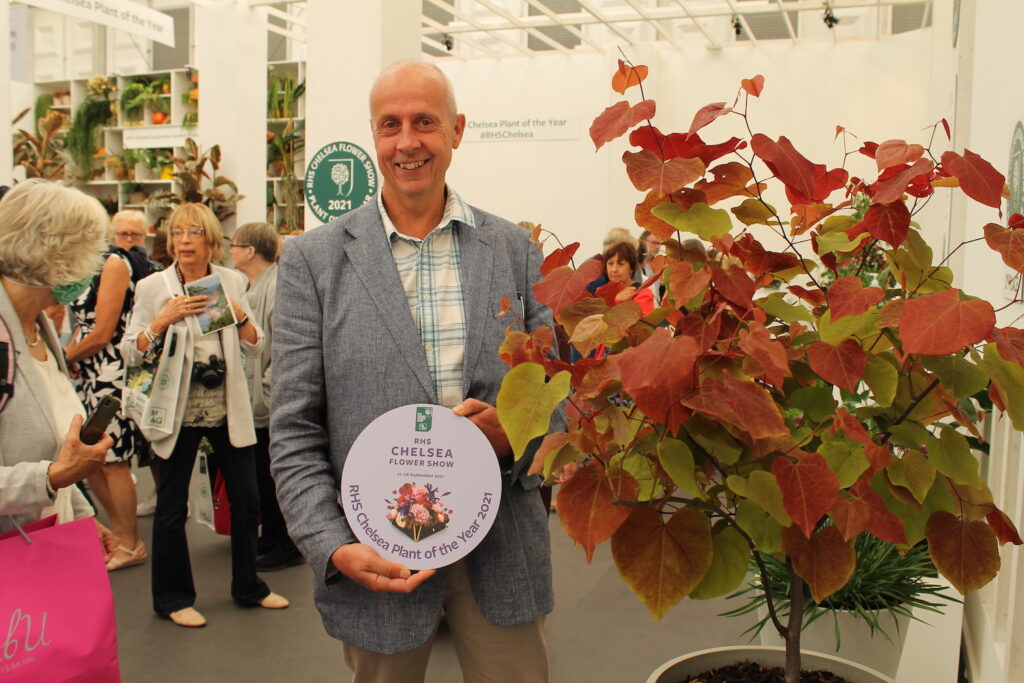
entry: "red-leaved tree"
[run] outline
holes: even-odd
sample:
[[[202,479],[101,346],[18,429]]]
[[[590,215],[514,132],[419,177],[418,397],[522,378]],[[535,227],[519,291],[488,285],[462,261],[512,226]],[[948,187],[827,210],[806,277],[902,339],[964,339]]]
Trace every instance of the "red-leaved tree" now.
[[[591,293],[586,288],[603,271],[593,258],[574,267],[572,245],[552,251],[535,289],[571,342],[586,357],[573,365],[552,356],[555,335],[549,328],[526,333],[511,325],[499,353],[511,367],[498,397],[499,416],[519,457],[528,441],[545,433],[552,411],[561,403],[569,416],[568,431],[546,436],[532,467],[551,482],[571,463],[580,468],[557,492],[558,514],[565,529],[588,555],[606,540],[623,579],[658,619],[685,597],[724,595],[742,582],[752,557],[764,572],[761,556],[767,552],[785,560],[792,569],[791,604],[786,624],[768,599],[771,621],[787,643],[787,681],[797,682],[804,585],[819,603],[847,583],[856,566],[852,540],[862,532],[907,548],[926,539],[935,566],[962,594],[986,585],[999,572],[1000,543],[1022,543],[1013,523],[994,502],[970,445],[981,440],[979,400],[986,397],[1020,429],[1024,428],[1024,329],[997,326],[994,306],[954,288],[952,273],[923,239],[913,217],[939,188],[958,188],[971,199],[998,210],[1006,191],[1003,176],[972,151],[945,151],[937,158],[930,147],[944,121],[934,126],[928,146],[893,140],[865,143],[831,167],[810,161],[784,135],[776,139],[752,131],[748,107],[764,88],[764,77],[743,80],[733,104],[715,102],[699,110],[687,131],[667,134],[653,126],[655,101],[642,97],[647,68],[620,62],[612,88],[623,94],[632,87],[642,94],[637,104],[622,100],[597,117],[589,132],[597,148],[625,134],[635,149],[622,155],[629,181],[647,196],[635,208],[636,222],[663,240],[699,238],[704,248],[688,248],[678,258],[659,256],[647,285],[660,281],[665,293],[661,306],[644,316],[633,300],[616,303],[618,284]],[[990,223],[977,232],[981,238],[1018,272],[1024,272],[1024,217]],[[711,123],[724,116],[742,116],[750,135],[710,144],[700,136]],[[850,154],[862,154],[874,160],[878,177],[853,178],[844,166]],[[885,257],[877,286],[865,286],[858,274],[873,252]],[[788,212],[765,201],[784,194]],[[784,247],[779,252],[762,245],[765,234]]]

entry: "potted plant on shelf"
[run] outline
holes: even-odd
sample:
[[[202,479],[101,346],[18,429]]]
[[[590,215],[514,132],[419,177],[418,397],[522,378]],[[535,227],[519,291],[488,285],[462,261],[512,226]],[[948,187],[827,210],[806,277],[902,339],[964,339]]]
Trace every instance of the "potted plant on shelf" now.
[[[116,88],[109,78],[102,76],[96,76],[88,81],[86,98],[78,105],[65,138],[64,145],[76,177],[80,181],[87,181],[93,177],[94,172],[93,163],[96,153],[98,132],[101,127],[109,124],[113,114],[111,95]]]
[[[137,76],[129,81],[122,90],[119,102],[123,125],[128,126],[135,126],[144,124],[144,108],[148,95],[148,80]]]
[[[551,356],[555,336],[547,327],[528,334],[512,324],[499,353],[510,366],[497,399],[497,411],[517,457],[548,428],[550,413],[564,402],[569,428],[544,438],[531,467],[552,482],[568,463],[581,465],[558,491],[557,508],[563,527],[591,555],[607,539],[621,576],[657,619],[687,596],[705,598],[726,594],[741,584],[753,559],[773,627],[785,641],[785,681],[797,683],[801,663],[800,635],[806,595],[821,605],[851,580],[857,558],[852,539],[865,532],[905,549],[926,540],[934,565],[961,594],[978,589],[998,574],[1000,543],[1022,543],[1013,523],[996,505],[964,435],[980,436],[977,398],[988,395],[1018,430],[1024,427],[1024,329],[997,326],[994,307],[953,287],[952,273],[925,242],[914,217],[931,194],[958,187],[969,198],[998,210],[1005,185],[1003,176],[970,150],[933,155],[934,138],[948,127],[937,122],[926,146],[895,140],[864,143],[835,169],[806,159],[787,138],[756,133],[750,107],[765,87],[762,76],[743,80],[734,103],[714,103],[698,110],[688,131],[666,135],[652,125],[656,102],[642,97],[647,68],[620,63],[612,85],[620,93],[638,86],[642,102],[617,102],[596,118],[589,132],[597,147],[626,134],[637,149],[623,153],[628,178],[646,196],[635,208],[636,222],[662,239],[694,236],[715,251],[687,250],[681,260],[660,257],[654,277],[666,287],[662,306],[644,316],[634,301],[615,302],[616,282],[590,293],[586,286],[604,271],[599,259],[573,265],[574,244],[547,255],[534,291],[584,356],[603,346],[608,353],[569,364]],[[1024,217],[1013,215],[1006,226],[989,222],[983,237],[1011,268],[1023,272]],[[858,269],[874,248],[882,248],[889,271],[878,286],[864,286],[855,273],[826,282],[823,275],[848,264]],[[783,622],[771,590],[766,555],[773,555],[790,569],[789,614]],[[741,116],[749,135],[711,144],[699,134],[722,116]],[[854,219],[851,196],[871,197],[862,219]],[[851,411],[839,400],[842,391],[864,396]],[[846,167],[861,161],[866,168],[854,177]],[[784,291],[763,289],[778,279]],[[780,248],[763,246],[769,235]]]
[[[122,195],[126,205],[134,207],[140,207],[146,203],[146,196],[143,187],[140,183],[128,179],[121,182],[120,186]]]
[[[53,180],[62,179],[65,173],[65,161],[62,153],[67,117],[59,111],[51,110],[44,100],[42,107],[37,99],[34,133],[18,128],[13,136],[13,162],[15,166],[21,166],[25,168],[26,177],[31,178],[37,177]],[[17,124],[30,110],[26,109],[15,118],[13,123]]]
[[[127,179],[127,173],[125,160],[121,157],[117,155],[108,155],[104,158],[103,165],[104,169],[110,169],[114,180],[121,181]]]
[[[236,184],[230,179],[217,173],[221,163],[221,153],[219,145],[213,145],[203,153],[194,139],[188,138],[185,143],[183,156],[172,156],[175,171],[173,175],[181,191],[174,190],[153,196],[153,201],[173,205],[184,203],[202,203],[208,206],[221,222],[235,214],[235,204],[245,196],[238,193]],[[207,164],[211,169],[207,173]]]
[[[304,146],[303,126],[301,121],[289,120],[279,134],[268,131],[269,145],[272,149],[273,158],[279,163],[281,200],[284,208],[282,220],[278,227],[279,233],[290,234],[301,229],[301,221],[300,210],[302,203],[301,183],[295,174],[298,157]]]
[[[271,119],[288,119],[298,117],[298,100],[304,94],[305,82],[298,82],[295,77],[286,75],[281,77],[275,76],[271,77],[268,87],[267,99],[268,105],[267,117]]]

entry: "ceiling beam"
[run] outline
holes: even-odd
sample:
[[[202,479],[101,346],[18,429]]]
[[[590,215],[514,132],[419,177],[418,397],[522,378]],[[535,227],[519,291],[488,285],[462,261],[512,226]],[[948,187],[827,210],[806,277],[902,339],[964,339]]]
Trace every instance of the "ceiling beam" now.
[[[646,8],[646,15],[653,20],[694,20],[705,18],[726,17],[776,14],[780,12],[778,1],[764,2],[738,7],[728,0],[723,0],[720,4],[696,6],[688,5],[686,10],[673,5]],[[522,25],[535,28],[574,25],[587,25],[602,24],[611,27],[616,24],[644,22],[629,6],[620,9],[606,8],[596,14],[585,12],[558,14],[553,18],[547,15],[533,15],[519,18]],[[471,24],[463,22],[453,22],[448,25],[450,32],[470,32],[484,30],[514,30],[520,28],[497,16],[478,18]],[[829,0],[834,10],[860,9],[880,6],[919,5],[923,0]],[[823,10],[822,0],[798,0],[782,4],[784,12],[817,11]],[[580,0],[581,7],[593,9],[589,1]]]
[[[664,28],[661,20],[655,21],[645,12],[643,7],[638,5],[635,0],[625,0],[637,13],[642,19],[654,28],[657,33],[661,35],[679,52],[683,51],[681,45],[675,40],[670,31]]]
[[[467,35],[459,35],[456,45],[456,50],[464,44],[482,52],[490,57],[496,58],[500,55],[493,50],[481,44]],[[435,33],[439,32],[445,34],[447,33],[447,27],[433,19],[424,15],[422,19],[425,24],[434,30],[426,31],[424,33]]]
[[[522,21],[504,9],[489,0],[475,0],[476,2],[515,25],[546,44],[550,47],[565,54],[569,54],[570,50],[565,46],[552,39],[541,31],[535,28],[525,26]]]
[[[581,41],[586,43],[600,52],[606,52],[606,48],[591,38],[581,31],[573,24],[568,24],[562,23],[561,19],[545,5],[536,0],[525,0],[529,5],[560,25]]]
[[[484,32],[491,35],[498,40],[508,45],[520,53],[525,54],[534,54],[526,46],[516,42],[499,33],[504,30],[519,30],[514,26],[485,27],[478,22],[473,18],[453,6],[442,0],[426,0],[440,9],[453,15],[472,27],[471,31],[476,32]],[[446,28],[446,33],[452,33],[452,31]]]

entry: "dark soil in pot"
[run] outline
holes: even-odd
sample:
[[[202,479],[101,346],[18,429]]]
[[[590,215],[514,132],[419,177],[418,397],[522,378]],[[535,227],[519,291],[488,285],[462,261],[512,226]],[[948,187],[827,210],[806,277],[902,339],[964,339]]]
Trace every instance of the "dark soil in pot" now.
[[[785,674],[783,667],[771,667],[763,665],[757,662],[745,661],[722,667],[681,679],[678,683],[785,683]],[[846,679],[826,671],[801,671],[800,683],[849,683]]]

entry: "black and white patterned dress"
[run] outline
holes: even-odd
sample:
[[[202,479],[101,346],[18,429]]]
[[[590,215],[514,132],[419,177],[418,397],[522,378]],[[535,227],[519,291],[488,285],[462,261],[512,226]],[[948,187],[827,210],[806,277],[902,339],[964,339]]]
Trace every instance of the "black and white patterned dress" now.
[[[109,257],[121,258],[129,268],[131,275],[129,287],[125,295],[116,329],[109,343],[97,353],[79,361],[77,365],[79,376],[77,383],[78,394],[87,411],[91,413],[102,397],[111,394],[120,398],[123,386],[124,365],[117,348],[125,329],[132,306],[136,283],[152,271],[144,253],[135,250],[129,251],[111,245],[108,252]],[[111,463],[127,461],[134,455],[140,457],[139,465],[145,465],[149,458],[149,446],[136,424],[119,411],[106,431],[114,441],[114,446],[107,454],[106,462]],[[69,306],[79,328],[79,339],[93,331],[96,322],[95,311],[100,275],[98,274],[89,288]]]

